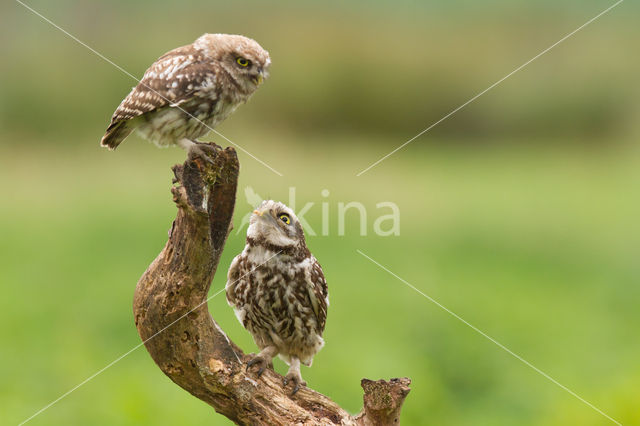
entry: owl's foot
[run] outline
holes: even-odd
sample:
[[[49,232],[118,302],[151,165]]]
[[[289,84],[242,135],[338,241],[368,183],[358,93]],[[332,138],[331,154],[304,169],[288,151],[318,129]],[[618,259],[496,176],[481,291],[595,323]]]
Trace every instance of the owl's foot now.
[[[290,383],[294,384],[293,385],[293,389],[290,395],[294,395],[300,390],[301,386],[306,386],[306,383],[302,378],[299,372],[296,374],[288,373],[283,380],[283,383],[285,387]]]
[[[297,358],[293,357],[291,359],[290,367],[287,374],[283,380],[283,385],[286,387],[289,383],[293,383],[293,389],[291,395],[294,395],[300,390],[301,386],[306,386],[306,382],[302,379],[300,371],[300,362]]]
[[[263,374],[266,368],[272,366],[272,362],[271,361],[274,356],[277,355],[277,350],[274,346],[270,346],[265,348],[259,353],[253,357],[250,361],[247,362],[246,367],[247,372],[251,367],[258,365],[257,376],[259,377]]]
[[[214,164],[213,158],[217,155],[220,149],[217,145],[195,141],[187,139],[183,139],[179,142],[179,146],[180,146],[187,150],[187,157],[190,162],[196,159],[200,159],[205,161],[211,164]]]
[[[246,367],[247,372],[251,367],[252,367],[256,365],[258,366],[257,375],[259,378],[270,364],[270,360],[263,358],[258,355],[257,354],[254,358],[247,362]]]

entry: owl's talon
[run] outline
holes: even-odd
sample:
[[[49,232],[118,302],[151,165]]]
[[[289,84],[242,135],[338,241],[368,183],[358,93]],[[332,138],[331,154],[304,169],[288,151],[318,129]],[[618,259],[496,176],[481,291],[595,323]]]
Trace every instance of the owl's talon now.
[[[291,395],[295,395],[298,391],[300,389],[300,385],[298,384],[296,384],[291,394]]]
[[[247,370],[252,366],[258,363],[263,362],[265,361],[256,355],[255,357],[247,362],[246,367]]]
[[[255,365],[258,365],[259,367],[256,373],[258,378],[262,375],[268,366],[269,362],[268,360],[264,358],[259,355],[256,355],[253,359],[249,360],[246,365],[246,371],[250,371],[248,370]]]
[[[299,370],[295,371],[290,370],[288,374],[283,378],[283,384],[285,388],[290,382],[294,385],[292,390],[291,395],[295,395],[301,388],[302,386],[306,386],[306,382],[302,378],[299,372]]]
[[[195,143],[189,146],[188,151],[188,155],[187,157],[189,161],[193,161],[197,159],[200,159],[205,161],[212,165],[216,165],[214,161],[208,154],[212,152],[209,148],[214,149],[207,144]],[[215,155],[215,149],[213,152]],[[203,148],[206,146],[208,148]]]
[[[211,142],[207,142],[193,141],[200,149],[208,153],[212,156],[217,156],[218,154],[222,149],[221,147],[216,144]]]

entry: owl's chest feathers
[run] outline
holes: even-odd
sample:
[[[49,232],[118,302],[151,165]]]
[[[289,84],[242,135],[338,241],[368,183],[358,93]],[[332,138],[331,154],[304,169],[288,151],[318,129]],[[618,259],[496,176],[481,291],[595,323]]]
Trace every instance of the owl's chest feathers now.
[[[167,106],[146,114],[138,118],[138,131],[145,138],[160,146],[175,145],[181,138],[196,139],[205,135],[236,110],[243,100],[235,97],[222,96],[212,89],[198,91],[190,100],[171,106]]]
[[[247,246],[242,254],[243,277],[234,286],[235,307],[242,323],[252,334],[261,347],[272,343],[279,347],[282,354],[297,354],[304,360],[309,360],[322,345],[321,332],[309,295],[308,272],[310,265],[310,258],[299,262],[290,256],[278,255],[265,248]]]
[[[249,275],[252,279],[250,285],[255,288],[266,291],[286,289],[296,284],[296,279],[304,265],[287,255],[264,248],[260,246],[255,247],[247,246],[242,254],[246,259],[248,265],[252,265],[252,270]]]

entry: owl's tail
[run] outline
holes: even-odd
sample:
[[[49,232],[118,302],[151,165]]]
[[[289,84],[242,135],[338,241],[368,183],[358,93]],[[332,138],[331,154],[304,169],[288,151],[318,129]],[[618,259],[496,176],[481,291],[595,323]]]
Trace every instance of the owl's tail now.
[[[110,124],[106,131],[105,135],[102,138],[100,145],[104,147],[108,147],[110,150],[114,150],[119,144],[131,134],[134,129],[128,125],[128,121],[121,121]]]

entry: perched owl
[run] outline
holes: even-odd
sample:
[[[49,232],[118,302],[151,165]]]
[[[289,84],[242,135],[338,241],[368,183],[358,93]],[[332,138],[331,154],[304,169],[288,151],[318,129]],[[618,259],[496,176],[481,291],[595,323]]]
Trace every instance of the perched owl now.
[[[196,139],[204,135],[222,121],[253,94],[267,76],[270,65],[270,56],[255,40],[239,35],[215,34],[204,34],[192,44],[174,49],[160,57],[145,73],[141,81],[118,106],[101,141],[102,146],[114,149],[135,130],[158,146],[178,145],[188,150],[190,154],[204,154],[201,148],[209,146],[198,143]]]
[[[321,266],[307,248],[302,227],[292,210],[281,203],[269,200],[263,202],[253,213],[247,233],[246,245],[242,253],[235,257],[230,267],[226,287],[227,300],[241,323],[251,334],[260,351],[246,366],[258,365],[258,376],[271,362],[272,358],[277,355],[290,366],[284,384],[293,383],[293,394],[306,384],[300,375],[300,363],[310,366],[314,356],[324,345],[322,335],[325,325],[328,304],[328,290]]]

